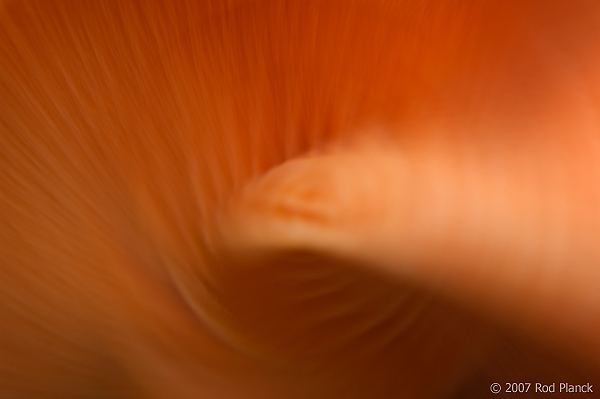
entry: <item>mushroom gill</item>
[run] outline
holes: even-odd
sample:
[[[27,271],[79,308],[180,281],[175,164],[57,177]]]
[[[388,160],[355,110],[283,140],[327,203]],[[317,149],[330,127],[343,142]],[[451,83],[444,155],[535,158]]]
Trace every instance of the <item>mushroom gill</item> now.
[[[0,398],[478,398],[492,396],[490,384],[531,383],[530,395],[541,385],[567,383],[600,389],[600,189],[597,182],[600,177],[600,4],[592,0],[529,0],[494,2],[467,0],[290,0],[123,0],[3,0],[0,11]]]

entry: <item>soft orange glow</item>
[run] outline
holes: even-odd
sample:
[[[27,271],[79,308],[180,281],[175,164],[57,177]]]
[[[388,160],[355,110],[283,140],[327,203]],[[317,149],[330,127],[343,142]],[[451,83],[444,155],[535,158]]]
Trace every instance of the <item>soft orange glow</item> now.
[[[495,1],[459,0],[298,0],[112,1],[0,0],[0,398],[88,398],[430,398],[487,397],[492,382],[591,383],[600,391],[600,105],[600,4],[595,0],[533,0]]]

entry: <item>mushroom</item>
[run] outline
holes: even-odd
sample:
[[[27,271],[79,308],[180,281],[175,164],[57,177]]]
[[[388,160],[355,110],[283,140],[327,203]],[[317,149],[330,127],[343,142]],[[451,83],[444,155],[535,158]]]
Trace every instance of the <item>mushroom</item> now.
[[[502,2],[466,0],[291,0],[125,0],[121,1],[3,0],[0,11],[0,397],[87,398],[482,398],[498,391],[524,393],[600,389],[600,80],[600,2],[589,0],[525,0]]]

